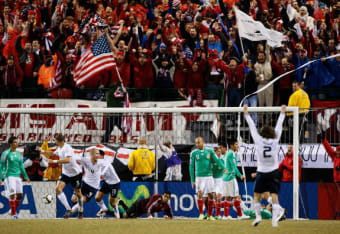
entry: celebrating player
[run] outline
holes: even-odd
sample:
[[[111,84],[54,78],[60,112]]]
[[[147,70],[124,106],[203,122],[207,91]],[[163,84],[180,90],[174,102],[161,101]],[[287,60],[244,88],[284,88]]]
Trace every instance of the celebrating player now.
[[[212,213],[214,205],[213,195],[214,189],[214,181],[212,175],[212,162],[215,161],[219,167],[225,169],[223,164],[217,157],[213,150],[204,147],[204,141],[202,137],[197,137],[195,140],[196,147],[199,148],[192,151],[190,157],[190,162],[189,169],[191,180],[192,185],[193,189],[196,185],[197,201],[198,206],[200,214],[199,220],[204,220],[204,212],[203,208],[204,202],[203,198],[208,198],[208,220],[216,220],[212,217]]]
[[[125,218],[136,218],[142,216],[143,214],[147,214],[148,218],[151,219],[153,218],[152,213],[154,213],[164,211],[165,213],[164,219],[165,218],[173,218],[173,216],[171,208],[168,202],[170,202],[169,201],[171,197],[171,193],[168,191],[164,191],[163,195],[157,194],[155,194],[148,198],[144,199],[140,199],[136,201],[129,207],[122,201],[119,202],[123,207],[126,212],[123,216]]]
[[[26,181],[30,182],[29,178],[24,168],[23,163],[23,158],[21,153],[17,149],[18,145],[18,141],[17,137],[13,136],[9,138],[8,143],[10,148],[4,151],[1,156],[0,167],[0,185],[1,187],[3,177],[4,179],[4,184],[6,192],[9,197],[9,205],[11,209],[11,215],[13,219],[18,219],[18,216],[16,212],[22,198],[23,194],[23,189],[21,176],[23,176]]]
[[[214,180],[214,185],[215,189],[214,193],[215,205],[216,210],[215,217],[216,219],[220,219],[221,217],[221,200],[223,192],[223,182],[222,178],[224,173],[224,169],[221,167],[214,161],[212,165],[213,165],[212,169],[212,173]],[[222,151],[220,147],[214,147],[214,151],[219,160],[223,163],[223,156]]]
[[[279,164],[278,159],[279,142],[282,132],[282,126],[285,116],[286,106],[282,106],[280,115],[276,125],[275,130],[270,126],[263,126],[259,133],[258,132],[253,121],[249,115],[248,110],[248,106],[244,104],[244,116],[249,126],[251,135],[254,141],[256,147],[257,165],[257,173],[255,182],[254,195],[256,219],[251,225],[256,226],[262,221],[261,214],[261,206],[260,202],[261,194],[269,191],[271,195],[273,204],[272,207],[273,212],[272,219],[272,227],[278,227],[278,222],[284,212],[279,203],[278,196],[280,185],[280,181],[278,169]]]
[[[56,152],[42,150],[40,147],[37,147],[37,150],[50,156],[57,155],[61,159],[57,160],[53,160],[49,159],[49,163],[55,163],[62,164],[62,172],[61,177],[58,182],[56,188],[56,193],[58,198],[66,209],[66,214],[65,212],[64,218],[68,218],[72,213],[71,208],[63,191],[64,187],[70,182],[78,198],[79,208],[79,218],[82,218],[83,212],[83,207],[81,191],[80,189],[81,185],[82,176],[81,172],[82,172],[80,165],[78,165],[73,157],[73,149],[69,144],[65,143],[65,139],[63,135],[56,135],[55,141],[58,146]]]
[[[235,154],[239,147],[237,140],[233,139],[228,141],[229,150],[227,154],[224,159],[225,166],[229,173],[223,175],[224,192],[223,194],[226,199],[224,203],[224,215],[223,219],[227,220],[232,219],[229,215],[230,206],[233,204],[237,211],[237,215],[239,220],[245,219],[249,219],[249,216],[243,215],[241,207],[241,199],[239,195],[239,190],[237,181],[235,176],[238,176],[242,181],[246,177],[240,173],[237,167],[237,158]]]

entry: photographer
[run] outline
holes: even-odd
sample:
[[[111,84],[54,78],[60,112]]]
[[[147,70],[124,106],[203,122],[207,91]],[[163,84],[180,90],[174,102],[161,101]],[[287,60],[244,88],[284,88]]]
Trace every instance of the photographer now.
[[[48,163],[46,159],[40,155],[40,153],[35,149],[37,145],[28,145],[25,147],[24,154],[24,158],[26,159],[24,162],[24,167],[31,181],[42,181],[45,169],[48,167]]]

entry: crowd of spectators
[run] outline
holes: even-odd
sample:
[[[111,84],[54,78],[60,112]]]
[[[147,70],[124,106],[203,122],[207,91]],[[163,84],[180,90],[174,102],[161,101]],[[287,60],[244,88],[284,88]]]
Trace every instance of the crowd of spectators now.
[[[25,97],[75,97],[85,92],[87,98],[97,99],[104,95],[96,95],[104,88],[117,87],[119,80],[116,70],[104,71],[77,88],[73,79],[73,71],[82,54],[97,39],[100,32],[107,31],[112,38],[117,65],[125,87],[138,89],[153,88],[177,88],[180,96],[196,100],[196,105],[202,105],[202,101],[205,96],[203,89],[223,89],[228,98],[226,105],[237,106],[243,97],[262,87],[279,75],[298,67],[313,59],[321,58],[339,53],[340,49],[340,1],[333,0],[210,0],[208,5],[196,0],[15,0],[0,0],[0,54],[1,96],[6,98]],[[247,101],[253,105],[266,106],[287,104],[293,80],[303,82],[302,87],[308,91],[312,99],[318,97],[320,88],[340,87],[340,57],[327,60],[323,59],[282,78],[279,82],[258,95],[258,104],[256,97]],[[286,40],[280,48],[271,48],[264,42],[254,42],[242,38],[242,46],[238,34],[233,5],[264,24],[268,28],[280,31],[286,35]],[[55,75],[59,61],[63,77],[56,86],[50,81]],[[339,94],[328,92],[330,96]],[[91,89],[92,93],[83,90]],[[220,14],[222,21],[217,18]]]

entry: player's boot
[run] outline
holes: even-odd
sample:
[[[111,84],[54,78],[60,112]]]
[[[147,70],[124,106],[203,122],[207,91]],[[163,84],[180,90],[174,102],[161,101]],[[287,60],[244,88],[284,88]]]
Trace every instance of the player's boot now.
[[[83,219],[83,212],[78,212],[78,219]]]
[[[219,220],[223,218],[220,216],[217,216],[213,217],[217,220]]]
[[[284,208],[280,208],[279,214],[277,216],[275,221],[277,222],[281,221],[281,220],[285,214],[285,209]]]
[[[72,210],[67,210],[64,215],[64,219],[68,219],[72,214]]]
[[[234,218],[229,215],[230,216],[223,216],[222,220],[235,220],[235,218]]]
[[[199,218],[197,219],[201,220],[204,220],[205,217],[204,214],[200,214]]]
[[[16,214],[10,217],[13,219],[19,219],[18,215]]]
[[[208,218],[207,216],[207,220],[211,221],[215,221],[216,220],[213,216],[209,216]]]
[[[257,218],[253,221],[252,226],[256,227],[258,225],[262,222],[262,219],[257,219]]]
[[[250,217],[243,214],[241,215],[243,216],[238,216],[237,219],[240,220],[250,219]]]
[[[99,212],[95,215],[101,219],[103,219],[104,218],[106,214],[106,210],[99,210]]]
[[[278,223],[276,219],[272,219],[272,227],[278,227]]]

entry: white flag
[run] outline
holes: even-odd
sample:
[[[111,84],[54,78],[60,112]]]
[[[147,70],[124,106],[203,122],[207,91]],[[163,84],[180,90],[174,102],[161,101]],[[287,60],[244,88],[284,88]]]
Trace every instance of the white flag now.
[[[281,42],[284,40],[285,36],[281,33],[277,31],[268,29],[260,22],[259,21],[255,21],[252,17],[241,11],[235,8],[234,9],[234,10],[236,14],[237,24],[238,26],[239,36],[248,39],[252,41],[259,41],[266,40],[269,46],[274,47],[282,47]]]

